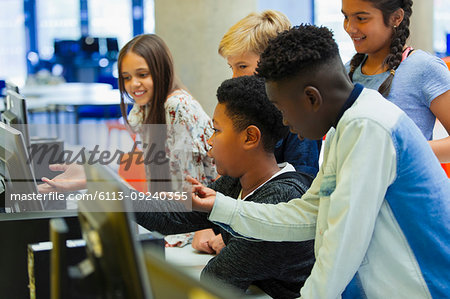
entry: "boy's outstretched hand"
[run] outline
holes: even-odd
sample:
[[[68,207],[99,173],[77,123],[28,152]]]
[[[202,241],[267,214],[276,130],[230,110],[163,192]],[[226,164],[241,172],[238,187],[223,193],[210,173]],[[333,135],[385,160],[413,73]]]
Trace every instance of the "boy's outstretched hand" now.
[[[64,192],[77,191],[82,189],[86,189],[86,177],[83,165],[73,164],[53,164],[49,166],[50,170],[55,171],[62,171],[64,172],[51,179],[44,177],[42,178],[43,184],[38,185],[38,190],[40,193],[59,192]]]
[[[192,207],[194,210],[206,212],[210,212],[213,208],[216,195],[216,192],[212,189],[208,188],[204,186],[197,180],[187,175],[186,180],[187,181],[192,184]]]

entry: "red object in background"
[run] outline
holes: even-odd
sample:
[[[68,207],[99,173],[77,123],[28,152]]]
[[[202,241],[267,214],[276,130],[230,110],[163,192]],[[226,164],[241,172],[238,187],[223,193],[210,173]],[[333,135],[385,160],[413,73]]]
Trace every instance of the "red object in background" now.
[[[450,178],[450,163],[443,163],[441,164],[445,171],[448,177]],[[443,58],[443,60],[447,65],[450,71],[450,56],[446,56],[448,57]]]
[[[443,163],[441,164],[448,177],[450,178],[450,163]]]
[[[450,69],[450,56],[448,56],[441,59],[446,63],[448,68]]]
[[[130,155],[130,153],[126,153],[121,157],[121,161],[127,161],[126,163],[121,163],[119,167],[118,174],[127,182],[138,191],[144,193],[148,191],[147,186],[147,181],[146,177],[145,166],[143,162],[137,163],[137,161],[140,153],[142,158],[143,152],[136,151]],[[132,159],[130,164],[128,159]]]
[[[143,153],[139,151],[135,151],[133,155],[129,153],[124,154],[121,158],[121,161],[127,161],[131,159],[130,163],[126,162],[124,163],[120,163],[118,174],[135,189],[140,192],[147,192],[147,182],[145,170],[145,167],[143,163],[136,163],[140,153],[141,156]],[[116,130],[123,131],[128,131],[125,125],[118,120],[112,120],[105,122],[108,130],[107,145],[109,147],[111,135],[111,131]],[[132,138],[133,142],[136,142],[136,134],[130,134],[131,139]]]

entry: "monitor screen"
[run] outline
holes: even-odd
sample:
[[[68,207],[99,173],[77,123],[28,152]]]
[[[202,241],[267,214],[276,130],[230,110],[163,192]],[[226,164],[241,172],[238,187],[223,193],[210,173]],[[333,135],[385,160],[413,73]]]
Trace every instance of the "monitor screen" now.
[[[100,288],[108,294],[102,294],[105,298],[109,298],[113,292],[119,298],[236,298],[241,297],[237,293],[217,282],[209,281],[201,281],[192,277],[177,267],[168,263],[157,253],[150,248],[144,252],[140,244],[136,242],[133,213],[121,212],[117,211],[131,211],[131,203],[124,195],[124,200],[97,200],[83,200],[78,203],[79,211],[79,219],[83,237],[86,242],[87,254],[100,280]],[[102,194],[110,199],[121,197],[113,193],[127,192],[129,187],[114,171],[103,164],[85,165],[88,190],[88,194]]]
[[[119,49],[118,42],[117,38],[109,37],[107,39],[106,37],[107,47],[107,51],[110,52],[119,52]]]
[[[5,180],[5,203],[7,210],[12,212],[33,211],[39,211],[43,210],[43,206],[41,200],[23,200],[25,195],[29,194],[33,195],[38,194],[35,178],[21,132],[3,123],[0,123],[0,136],[2,136],[2,141],[0,144],[0,176]]]
[[[84,52],[88,54],[97,53],[99,52],[99,38],[95,37],[87,36],[85,36],[80,39],[81,49]]]
[[[99,281],[99,290],[104,298],[108,298],[114,294],[118,298],[151,298],[151,294],[147,280],[143,257],[137,250],[137,244],[133,236],[131,223],[128,218],[130,214],[116,211],[125,211],[125,201],[118,201],[84,200],[78,202],[79,218],[83,237],[86,242],[87,255],[95,270],[96,276]],[[105,194],[111,194],[125,191],[128,187],[118,175],[104,165],[95,164],[85,166],[88,194],[100,193]]]
[[[57,58],[71,58],[75,57],[80,50],[80,44],[78,40],[63,40],[55,39],[54,42],[54,56]]]
[[[29,148],[30,142],[29,132],[28,127],[28,116],[25,98],[16,92],[12,90],[7,90],[6,101],[6,110],[2,113],[1,118],[3,122],[13,127],[21,132],[25,142],[26,148]]]
[[[3,98],[5,91],[4,93],[5,86],[6,88],[5,80],[1,80],[0,78],[0,96],[2,96]]]

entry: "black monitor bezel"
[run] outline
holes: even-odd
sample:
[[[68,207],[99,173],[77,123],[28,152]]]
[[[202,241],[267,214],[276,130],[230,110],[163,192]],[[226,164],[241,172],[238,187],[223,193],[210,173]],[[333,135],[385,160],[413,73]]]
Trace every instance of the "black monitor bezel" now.
[[[28,149],[30,145],[30,137],[28,125],[29,121],[26,99],[21,95],[13,90],[7,90],[6,101],[6,108],[1,117],[2,121],[8,125],[22,132],[26,147]]]
[[[22,194],[38,194],[37,185],[29,156],[23,140],[22,134],[19,130],[0,122],[0,132],[3,140],[0,144],[0,174],[5,180],[5,194],[9,195],[13,193]],[[5,197],[5,203],[13,212],[36,211],[40,211],[44,210],[42,202],[38,200],[32,200],[13,202]]]

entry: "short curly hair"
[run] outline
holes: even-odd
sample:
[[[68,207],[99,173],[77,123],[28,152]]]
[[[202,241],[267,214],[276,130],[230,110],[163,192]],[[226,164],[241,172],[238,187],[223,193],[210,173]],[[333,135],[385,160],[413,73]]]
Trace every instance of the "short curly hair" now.
[[[333,38],[333,34],[327,27],[318,27],[313,25],[301,24],[281,33],[275,38],[270,41],[268,46],[261,55],[256,72],[269,81],[277,81],[293,77],[301,72],[308,71],[312,71],[318,66],[326,63],[332,59],[339,56],[338,46]]]
[[[226,109],[226,115],[232,120],[234,129],[239,132],[251,125],[258,127],[261,132],[261,136],[263,146],[266,152],[273,153],[276,144],[287,132],[287,128],[283,125],[281,112],[270,102],[266,94],[265,87],[265,83],[262,78],[254,76],[242,76],[224,81],[217,90],[217,98],[219,103],[225,105]]]

